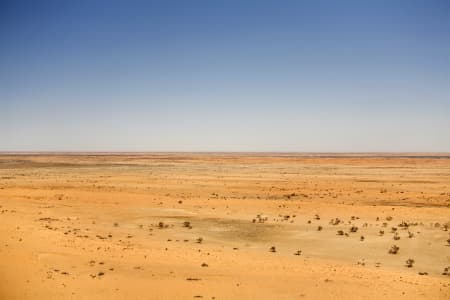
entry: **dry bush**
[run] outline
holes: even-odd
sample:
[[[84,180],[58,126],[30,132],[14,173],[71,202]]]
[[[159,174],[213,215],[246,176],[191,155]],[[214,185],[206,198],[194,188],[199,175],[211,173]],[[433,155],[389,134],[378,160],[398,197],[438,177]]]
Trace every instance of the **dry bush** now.
[[[353,226],[350,228],[350,232],[355,233],[358,231],[358,227],[357,226]]]
[[[399,250],[399,247],[395,245],[393,245],[389,250],[389,254],[397,254]]]
[[[415,260],[410,258],[406,260],[405,265],[409,268],[411,268],[413,265],[415,261],[413,261]]]

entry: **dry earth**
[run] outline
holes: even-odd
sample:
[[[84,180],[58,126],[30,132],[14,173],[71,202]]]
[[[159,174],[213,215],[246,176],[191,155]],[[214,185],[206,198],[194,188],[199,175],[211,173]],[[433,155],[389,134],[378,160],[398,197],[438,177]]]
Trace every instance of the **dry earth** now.
[[[0,154],[0,299],[450,299],[450,257],[450,155],[388,155],[204,154],[155,154],[134,155]],[[388,253],[393,245],[399,247],[396,254]]]

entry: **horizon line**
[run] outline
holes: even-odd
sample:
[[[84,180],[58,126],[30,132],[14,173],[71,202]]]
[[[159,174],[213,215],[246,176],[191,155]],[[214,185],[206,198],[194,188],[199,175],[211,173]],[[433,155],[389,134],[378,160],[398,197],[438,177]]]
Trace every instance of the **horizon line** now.
[[[80,150],[72,151],[0,151],[0,155],[140,155],[151,154],[155,155],[174,154],[242,154],[265,154],[270,155],[270,154],[293,155],[307,155],[311,156],[322,155],[385,155],[400,156],[404,155],[409,156],[422,156],[426,155],[439,157],[440,156],[446,156],[450,155],[450,152],[442,151],[78,151]]]

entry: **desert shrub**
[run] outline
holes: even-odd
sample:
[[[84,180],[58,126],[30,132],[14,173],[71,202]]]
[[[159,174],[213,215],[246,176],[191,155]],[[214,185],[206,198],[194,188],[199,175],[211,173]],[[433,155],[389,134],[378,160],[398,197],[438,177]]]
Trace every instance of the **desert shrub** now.
[[[191,229],[192,227],[189,221],[185,221],[184,223],[183,221],[183,227],[185,227]]]
[[[389,254],[397,254],[399,250],[399,247],[395,245],[393,245],[389,250]]]
[[[413,261],[415,260],[410,258],[406,260],[405,265],[409,268],[411,268],[413,265],[415,261]]]

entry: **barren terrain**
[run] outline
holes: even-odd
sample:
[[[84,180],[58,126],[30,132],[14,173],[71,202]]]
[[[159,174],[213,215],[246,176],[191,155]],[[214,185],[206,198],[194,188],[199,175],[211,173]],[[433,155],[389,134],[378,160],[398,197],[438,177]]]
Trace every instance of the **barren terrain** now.
[[[450,259],[450,156],[435,154],[394,155],[386,154],[311,155],[301,154],[199,154],[175,153],[86,155],[82,154],[0,154],[0,299],[450,299]]]

